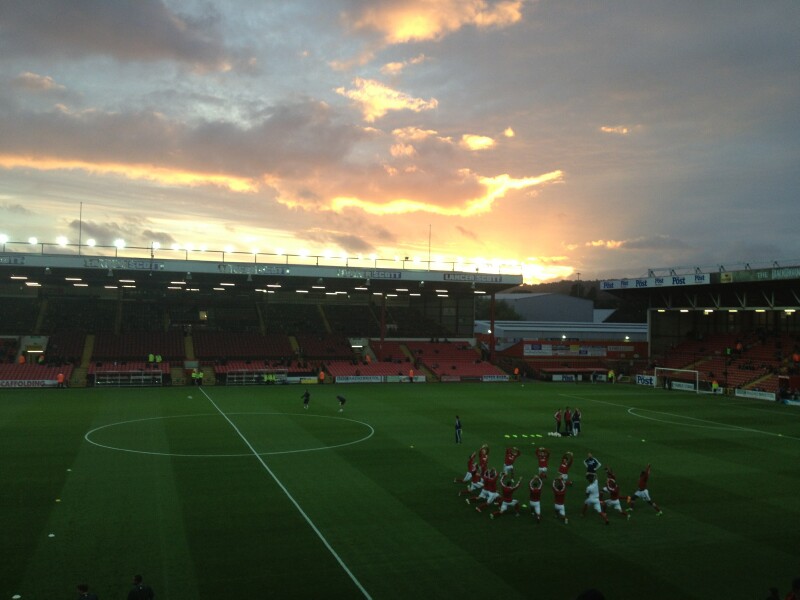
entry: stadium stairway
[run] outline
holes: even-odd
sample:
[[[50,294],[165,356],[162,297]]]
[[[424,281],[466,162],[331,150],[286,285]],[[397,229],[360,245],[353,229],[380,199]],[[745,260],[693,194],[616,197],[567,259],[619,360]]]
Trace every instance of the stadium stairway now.
[[[215,373],[213,365],[211,366],[202,366],[203,377],[202,381],[203,385],[208,385],[212,386],[216,385],[216,380]]]
[[[173,386],[182,386],[187,385],[187,381],[185,371],[183,367],[171,367],[170,370],[171,381]]]
[[[87,387],[87,381],[88,369],[91,362],[94,347],[95,337],[93,334],[86,334],[83,351],[81,358],[80,366],[74,369],[70,378],[69,386],[73,387]]]
[[[195,360],[196,358],[195,351],[194,353],[193,339],[191,335],[187,335],[184,337],[185,355],[187,360]]]
[[[69,386],[78,388],[87,387],[87,377],[88,369],[82,366],[74,369],[71,375],[69,382]]]

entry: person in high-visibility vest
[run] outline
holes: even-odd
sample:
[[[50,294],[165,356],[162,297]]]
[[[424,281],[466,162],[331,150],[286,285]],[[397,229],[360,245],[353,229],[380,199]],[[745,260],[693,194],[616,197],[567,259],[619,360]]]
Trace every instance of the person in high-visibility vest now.
[[[319,382],[319,384],[324,384],[325,380],[325,374],[324,369],[321,369],[318,376]]]
[[[411,369],[409,371],[409,383],[413,383],[414,381],[414,371],[415,370]]]
[[[59,372],[56,379],[57,381],[57,388],[64,388],[65,386],[65,377],[64,373],[60,372]]]

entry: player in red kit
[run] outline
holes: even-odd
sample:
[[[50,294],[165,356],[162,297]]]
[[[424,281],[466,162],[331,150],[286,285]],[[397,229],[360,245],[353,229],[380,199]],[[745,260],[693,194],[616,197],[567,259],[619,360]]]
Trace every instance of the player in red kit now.
[[[535,453],[537,458],[538,464],[538,471],[539,477],[543,479],[547,478],[548,462],[549,462],[550,452],[547,448],[542,446],[537,448]]]
[[[543,487],[543,482],[541,476],[534,476],[529,483],[529,504],[530,502],[531,515],[536,517],[537,524],[541,522],[541,495]]]
[[[457,494],[460,496],[467,495],[475,493],[479,493],[482,489],[484,484],[483,481],[483,473],[479,465],[475,465],[471,474],[471,479],[466,488],[462,490]]]
[[[630,520],[630,513],[627,513],[622,509],[619,495],[620,491],[619,487],[615,479],[610,474],[607,478],[606,485],[602,488],[603,493],[609,494],[609,498],[605,499],[604,502],[606,508],[606,512],[613,508],[615,510],[622,516]],[[614,473],[609,469],[605,469],[609,473]]]
[[[495,502],[500,497],[497,488],[498,472],[494,469],[490,469],[483,474],[483,487],[481,491],[478,495],[467,499],[466,502],[470,505],[473,501],[482,503],[475,507],[477,512],[482,512],[482,510]]]
[[[519,501],[513,498],[514,492],[520,487],[521,481],[514,482],[513,478],[505,479],[506,475],[504,474],[500,477],[500,482],[502,493],[502,500],[500,509],[491,513],[489,518],[493,519],[503,514],[511,508],[515,508],[515,516],[519,517]]]
[[[513,478],[514,470],[514,463],[521,453],[519,449],[515,447],[508,447],[505,451],[504,463],[503,470],[504,474],[510,474]]]
[[[573,485],[569,480],[568,473],[573,463],[573,453],[569,451],[563,455],[560,463],[558,468],[558,472],[566,485]]]
[[[659,516],[663,514],[658,505],[651,499],[648,488],[648,482],[652,465],[648,464],[645,470],[641,471],[636,491],[634,492],[633,497],[629,496],[628,499],[628,511],[633,510],[633,504],[636,498],[640,498],[652,506],[655,510],[657,515]]]
[[[554,506],[557,518],[561,519],[566,525],[568,522],[565,511],[565,499],[567,487],[565,482],[560,477],[553,480],[552,486],[554,494]]]
[[[572,424],[572,413],[569,407],[566,407],[564,411],[565,434],[569,436],[573,435]]]
[[[488,464],[489,448],[488,444],[484,443],[478,450],[478,458],[481,469],[484,473],[488,468]]]
[[[554,416],[556,424],[556,434],[557,432],[560,436],[561,429],[562,415],[562,412],[560,408],[554,413]]]
[[[468,458],[467,469],[466,474],[461,478],[455,478],[453,483],[467,483],[471,481],[473,472],[476,467],[475,463],[476,453],[477,452],[473,452]]]

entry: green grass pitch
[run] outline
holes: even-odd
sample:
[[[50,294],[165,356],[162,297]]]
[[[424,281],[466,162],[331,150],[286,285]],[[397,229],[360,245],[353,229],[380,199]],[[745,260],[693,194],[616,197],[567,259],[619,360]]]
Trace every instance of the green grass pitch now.
[[[760,598],[775,584],[785,594],[792,577],[800,576],[800,410],[771,403],[616,385],[511,383],[507,384],[351,385],[310,386],[310,409],[302,409],[302,386],[129,389],[7,390],[0,391],[0,536],[0,598],[48,599],[73,597],[76,583],[87,582],[102,600],[124,597],[132,573],[142,573],[161,599],[274,598],[448,598],[479,597],[571,599],[587,588],[598,587],[609,599]],[[465,504],[453,479],[464,474],[468,454],[484,441],[491,446],[490,465],[501,466],[505,445],[522,448],[516,471],[527,479],[536,471],[532,448],[541,443],[552,449],[551,474],[560,454],[571,449],[576,458],[567,499],[568,526],[553,518],[551,490],[544,490],[542,524],[525,515],[492,520]],[[639,501],[629,522],[612,513],[607,528],[595,514],[580,518],[585,486],[582,461],[588,451],[615,470],[624,495],[633,492],[640,469],[653,463],[649,488],[663,515]],[[582,435],[576,438],[549,438],[555,408],[578,405],[584,414]],[[454,444],[454,415],[463,419],[463,445]],[[336,394],[347,396],[346,409],[340,414]]]

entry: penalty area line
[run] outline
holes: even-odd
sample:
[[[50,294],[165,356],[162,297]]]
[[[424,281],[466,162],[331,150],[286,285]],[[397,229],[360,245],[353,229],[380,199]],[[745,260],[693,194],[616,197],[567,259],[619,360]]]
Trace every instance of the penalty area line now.
[[[359,590],[366,599],[372,600],[370,595],[310,518],[266,463],[263,458],[252,445],[235,424],[228,416],[201,387],[200,391],[207,399],[215,409],[228,423],[234,430],[265,470],[280,488],[314,532],[323,544],[332,555]]]

